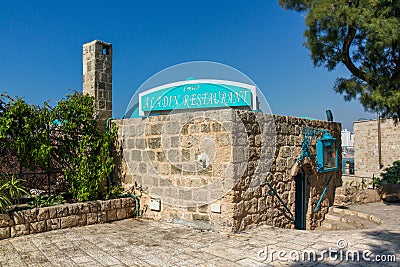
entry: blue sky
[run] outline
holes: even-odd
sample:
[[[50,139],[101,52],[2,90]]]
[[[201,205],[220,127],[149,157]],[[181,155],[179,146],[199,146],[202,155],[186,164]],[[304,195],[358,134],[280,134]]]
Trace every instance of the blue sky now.
[[[243,1],[59,1],[2,1],[0,8],[0,91],[5,91],[11,95],[23,96],[29,103],[40,104],[47,100],[54,104],[72,90],[82,91],[82,44],[97,39],[113,44],[113,117],[121,117],[135,91],[146,79],[165,68],[180,63],[199,60],[213,61],[229,65],[243,72],[255,82],[264,94],[273,113],[292,116],[307,116],[325,120],[325,109],[332,109],[335,121],[342,122],[342,127],[352,129],[352,122],[362,118],[374,118],[375,114],[365,113],[358,102],[345,102],[341,96],[333,92],[332,86],[337,76],[349,74],[344,67],[328,73],[324,68],[314,68],[309,57],[309,52],[303,45],[304,18],[301,14],[282,10],[274,0]]]

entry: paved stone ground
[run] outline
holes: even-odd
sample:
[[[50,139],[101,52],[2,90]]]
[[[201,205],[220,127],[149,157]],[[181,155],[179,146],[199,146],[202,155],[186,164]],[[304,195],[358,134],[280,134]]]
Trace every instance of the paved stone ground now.
[[[7,266],[228,266],[278,266],[282,265],[299,266],[333,266],[339,264],[349,266],[371,265],[376,266],[399,266],[400,258],[400,205],[396,204],[373,203],[357,206],[351,208],[379,216],[383,219],[383,224],[375,229],[348,231],[305,231],[284,229],[262,226],[242,233],[234,234],[198,231],[179,225],[140,219],[129,219],[112,223],[60,230],[15,238],[0,241],[0,266]],[[376,255],[387,255],[392,254],[396,256],[397,263],[357,261],[345,261],[346,249],[339,249],[338,244],[339,239],[342,245],[347,244],[347,251],[359,251],[368,250],[373,254],[369,257],[373,260]],[[305,249],[314,250],[317,254],[317,261],[284,261],[302,254]],[[326,252],[324,261],[318,259],[323,251],[331,248],[337,250],[331,258]],[[278,251],[282,249],[280,261],[277,253],[273,253],[273,261],[271,255],[272,250]],[[342,254],[344,261],[339,260]]]

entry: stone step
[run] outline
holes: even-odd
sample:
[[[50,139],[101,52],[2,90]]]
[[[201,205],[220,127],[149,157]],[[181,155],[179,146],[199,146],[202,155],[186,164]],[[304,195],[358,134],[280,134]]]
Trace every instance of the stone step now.
[[[355,216],[369,220],[373,221],[377,224],[381,224],[382,222],[382,220],[376,216],[361,212],[348,209],[339,208],[335,207],[331,207],[329,210],[328,214],[332,212],[342,214],[350,215]]]
[[[369,214],[348,209],[339,208],[335,207],[331,207],[326,215],[324,220],[321,226],[317,227],[317,229],[322,230],[339,230],[370,229],[374,228],[381,224],[381,220],[378,218]]]
[[[323,230],[354,230],[358,228],[355,225],[346,223],[341,221],[324,221],[322,225],[316,229]]]
[[[340,221],[341,219],[341,214],[332,212],[333,213],[329,213],[329,211],[325,216],[325,220],[328,221]]]

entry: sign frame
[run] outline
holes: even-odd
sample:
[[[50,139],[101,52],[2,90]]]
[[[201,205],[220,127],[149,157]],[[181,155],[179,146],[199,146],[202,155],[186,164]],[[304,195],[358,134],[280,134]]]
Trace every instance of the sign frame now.
[[[195,79],[193,80],[189,80],[170,83],[155,87],[140,93],[139,94],[139,116],[143,117],[147,116],[143,108],[143,97],[150,94],[156,93],[156,92],[170,88],[172,91],[176,87],[190,85],[203,84],[207,84],[219,86],[225,86],[223,85],[233,86],[245,89],[251,91],[251,105],[245,105],[253,110],[257,110],[257,99],[256,86],[248,84],[226,80],[210,79]],[[159,108],[153,111],[161,111]],[[198,107],[198,110],[205,107]],[[188,108],[188,110],[193,109],[197,108]],[[167,110],[173,110],[172,108],[170,109],[164,109]],[[230,105],[225,105],[226,107]],[[183,108],[179,110],[184,110]],[[224,107],[222,104],[221,107]]]
[[[330,134],[326,134],[328,135],[325,135],[321,138],[317,140],[317,158],[318,172],[329,172],[333,171],[338,170],[339,164],[338,143],[336,138],[333,138]]]

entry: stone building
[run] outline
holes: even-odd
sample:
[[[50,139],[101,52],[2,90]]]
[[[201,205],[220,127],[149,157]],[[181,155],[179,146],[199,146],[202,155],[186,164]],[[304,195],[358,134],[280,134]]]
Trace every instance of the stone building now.
[[[275,115],[254,111],[256,104],[256,93],[252,86],[243,85],[242,89],[234,89],[223,86],[225,92],[218,91],[225,101],[235,102],[236,107],[225,106],[213,107],[216,102],[217,93],[211,93],[208,107],[197,108],[189,107],[190,103],[201,102],[200,95],[189,96],[176,94],[178,87],[148,101],[143,100],[138,104],[140,117],[113,120],[119,129],[120,156],[116,171],[126,191],[132,192],[140,198],[140,212],[143,217],[166,220],[199,228],[227,231],[238,231],[254,226],[264,224],[288,228],[313,229],[320,224],[334,200],[335,188],[341,185],[341,153],[340,144],[341,124],[337,123]],[[84,77],[84,88],[89,88],[96,99],[96,107],[105,119],[108,115],[111,98],[111,86],[106,86],[108,90],[103,89],[102,78],[111,83],[111,68],[106,67],[112,58],[98,51],[104,43],[97,40],[84,46],[99,46],[96,50],[84,49],[84,74],[87,69],[85,51],[92,51],[94,56],[100,58],[99,65],[104,67],[96,70],[93,75],[101,80]],[[176,103],[175,110],[165,112],[162,108],[170,102]],[[204,90],[213,90],[210,82],[197,81]],[[153,105],[158,109],[151,115],[152,110],[145,110]],[[239,86],[237,82],[225,81],[231,85]],[[152,89],[147,91],[153,93],[158,90]],[[160,102],[165,96],[165,104]],[[321,156],[324,163],[318,162]],[[185,102],[179,103],[178,98]]]
[[[354,161],[355,175],[357,176],[370,178],[379,176],[385,167],[391,166],[393,162],[400,159],[400,125],[395,125],[393,119],[381,119],[380,123],[379,130],[377,120],[361,121],[354,122]]]
[[[303,139],[302,130],[307,126],[326,129],[331,132],[333,137],[340,138],[340,124],[321,121],[310,121],[298,118],[227,109],[226,110],[204,111],[157,116],[144,119],[127,119],[114,121],[119,125],[123,146],[123,179],[126,189],[133,188],[137,194],[141,189],[144,193],[141,199],[142,205],[150,205],[151,199],[158,199],[161,203],[159,210],[153,211],[149,207],[144,215],[150,218],[163,219],[203,228],[232,231],[238,231],[254,225],[266,224],[293,229],[296,225],[296,221],[292,219],[292,214],[298,220],[303,217],[306,229],[312,229],[319,225],[328,209],[333,204],[335,188],[341,185],[341,167],[334,171],[325,173],[318,172],[315,160],[307,158],[298,164],[296,160],[301,156]],[[196,162],[196,155],[207,140],[216,148],[206,169]],[[331,175],[333,180],[328,184],[327,193],[323,199],[320,209],[315,212],[315,208]],[[286,211],[284,206],[265,184],[267,180],[290,210]],[[267,142],[271,131],[275,131],[272,144]],[[299,205],[304,205],[303,210],[299,209]],[[264,128],[268,130],[263,132],[259,128]]]
[[[98,40],[93,41],[83,45],[83,93],[93,96],[95,100],[95,106],[100,125],[99,126],[104,129],[106,120],[112,117],[112,45]]]
[[[354,145],[354,134],[349,131],[350,130],[345,129],[341,131],[341,139],[342,147],[353,147]]]

